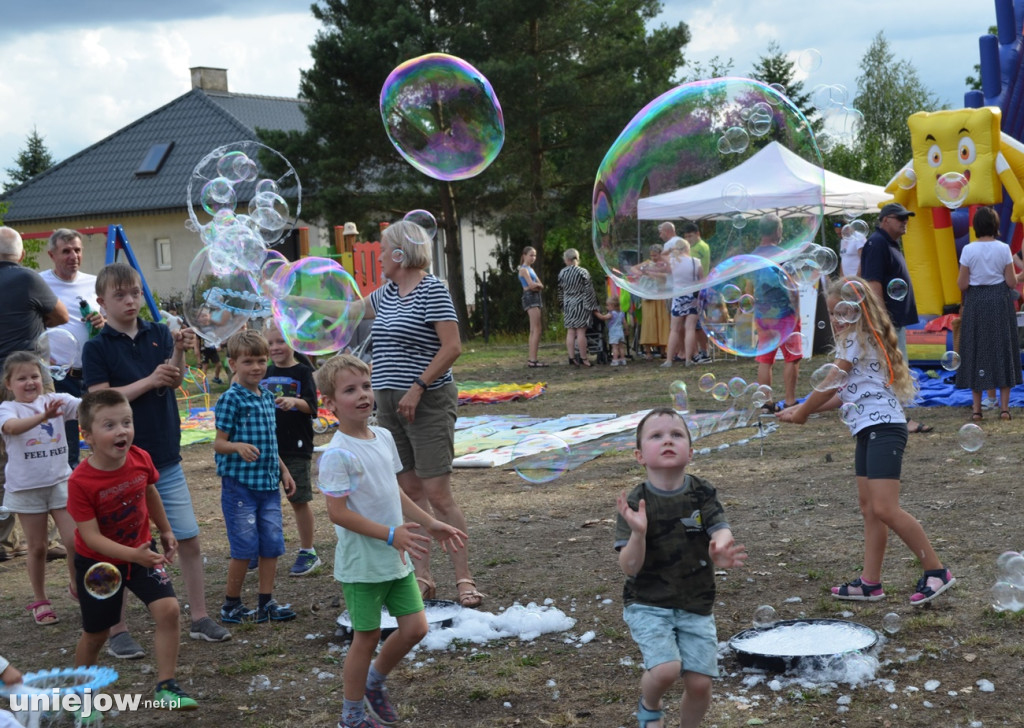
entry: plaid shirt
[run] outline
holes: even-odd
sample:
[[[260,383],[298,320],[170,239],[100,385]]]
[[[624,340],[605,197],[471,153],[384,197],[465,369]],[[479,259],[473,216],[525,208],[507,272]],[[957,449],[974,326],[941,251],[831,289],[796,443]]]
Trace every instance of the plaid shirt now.
[[[215,423],[216,429],[227,433],[229,441],[250,443],[259,449],[260,457],[254,462],[247,462],[238,454],[215,454],[218,475],[232,477],[250,490],[259,491],[275,490],[279,487],[280,475],[276,429],[274,395],[261,386],[258,395],[235,383],[218,399],[215,408]]]

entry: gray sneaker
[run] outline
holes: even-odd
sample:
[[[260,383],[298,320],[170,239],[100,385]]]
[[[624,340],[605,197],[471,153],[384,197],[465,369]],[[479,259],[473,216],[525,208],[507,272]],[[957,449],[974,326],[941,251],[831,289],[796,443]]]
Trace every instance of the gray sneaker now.
[[[109,655],[121,659],[137,659],[145,656],[145,652],[143,649],[128,632],[122,632],[110,637],[108,641],[107,651]]]
[[[230,632],[226,629],[207,616],[191,624],[189,635],[192,639],[203,640],[210,642],[221,642],[230,640],[232,636]]]

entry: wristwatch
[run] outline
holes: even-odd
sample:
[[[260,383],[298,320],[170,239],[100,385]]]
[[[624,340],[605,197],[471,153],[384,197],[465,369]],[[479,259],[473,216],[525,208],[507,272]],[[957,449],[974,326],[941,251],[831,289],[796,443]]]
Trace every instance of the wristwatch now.
[[[428,389],[428,385],[418,376],[413,382],[420,387],[425,391]]]

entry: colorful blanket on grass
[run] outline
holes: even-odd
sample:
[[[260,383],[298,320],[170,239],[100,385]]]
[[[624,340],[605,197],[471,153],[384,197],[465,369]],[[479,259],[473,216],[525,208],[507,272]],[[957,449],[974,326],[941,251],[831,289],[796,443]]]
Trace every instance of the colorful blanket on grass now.
[[[529,383],[521,383],[481,382],[466,381],[458,383],[458,401],[459,405],[468,404],[486,404],[519,400],[526,400],[536,398],[544,392],[546,386],[545,382]]]

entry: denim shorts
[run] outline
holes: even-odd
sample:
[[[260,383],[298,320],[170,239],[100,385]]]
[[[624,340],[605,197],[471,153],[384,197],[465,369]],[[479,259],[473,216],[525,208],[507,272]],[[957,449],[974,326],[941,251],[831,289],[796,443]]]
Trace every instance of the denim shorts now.
[[[857,432],[856,436],[855,463],[855,476],[871,479],[899,480],[901,476],[902,459],[908,439],[908,431],[905,423],[889,423],[869,426]]]
[[[158,470],[160,477],[156,487],[175,538],[179,541],[197,537],[200,532],[194,511],[190,492],[180,463],[174,463]]]
[[[6,490],[3,501],[3,505],[9,508],[12,513],[23,514],[45,514],[52,510],[66,509],[68,494],[68,484],[66,480],[55,485],[14,491]]]
[[[542,308],[542,299],[540,291],[524,291],[522,294],[522,307],[524,311],[528,310],[531,308]]]
[[[282,524],[281,493],[279,489],[261,491],[251,490],[229,476],[223,476],[222,481],[222,508],[229,544],[231,559],[250,559],[255,556],[267,558],[277,558],[285,553],[285,548]]]
[[[679,609],[670,609],[635,603],[625,606],[622,617],[629,627],[633,638],[642,652],[645,668],[649,669],[668,662],[680,662],[680,673],[692,672],[715,677],[719,675],[717,662],[718,654],[717,630],[713,615],[699,615]]]
[[[423,611],[425,607],[413,572],[405,577],[391,581],[375,583],[342,583],[342,589],[354,632],[371,632],[381,628],[381,607],[386,604],[390,615],[396,618]]]

